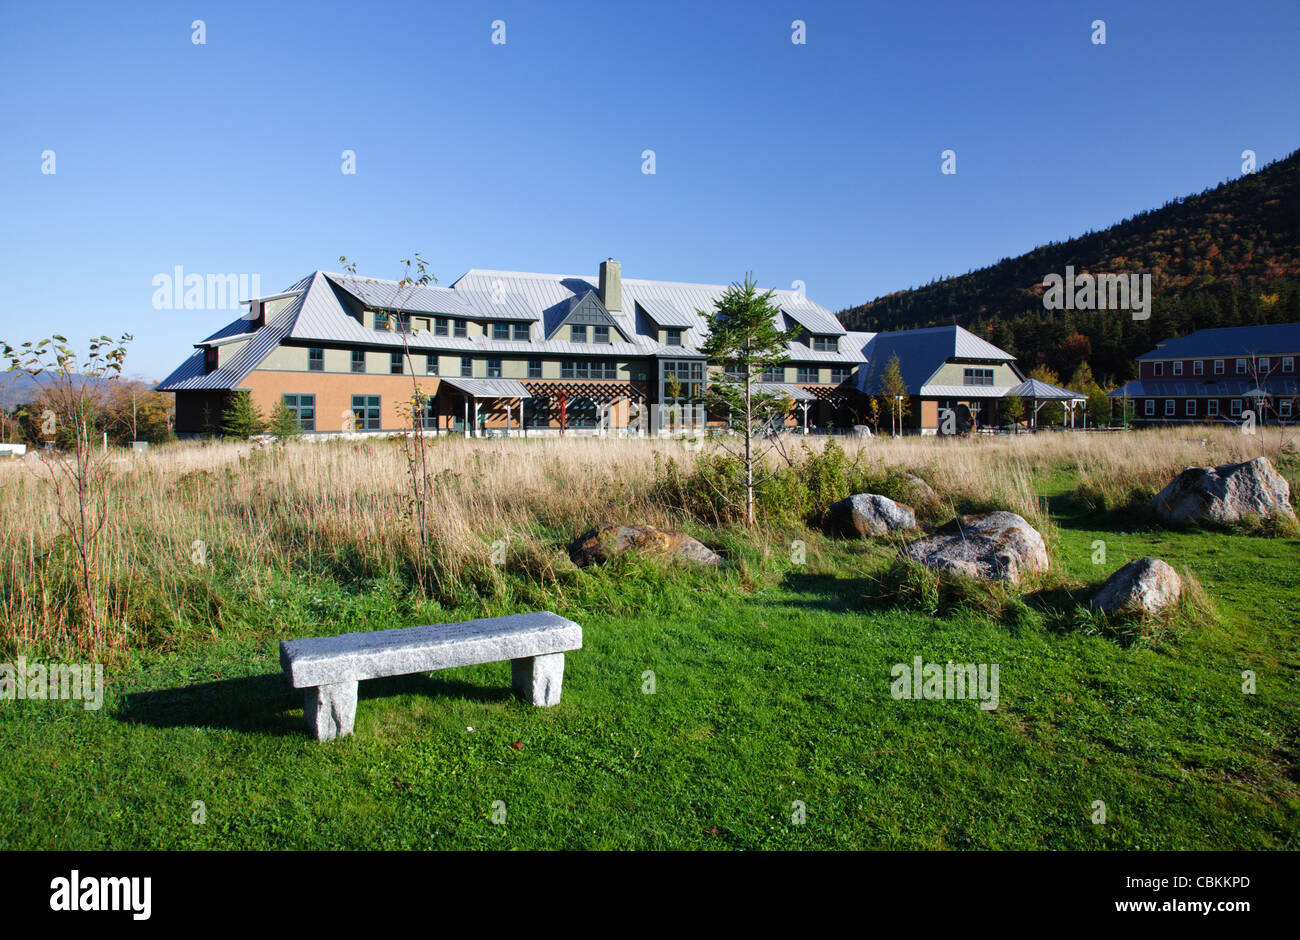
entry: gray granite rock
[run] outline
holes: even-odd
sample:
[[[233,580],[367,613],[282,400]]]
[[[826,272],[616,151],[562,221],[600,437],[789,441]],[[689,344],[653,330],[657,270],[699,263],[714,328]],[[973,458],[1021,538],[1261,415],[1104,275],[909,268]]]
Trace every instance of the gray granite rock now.
[[[582,648],[582,627],[549,611],[447,624],[431,625],[281,642],[280,663],[293,688],[305,689],[304,715],[309,733],[321,741],[352,733],[359,680],[432,671],[451,667],[511,660],[514,687],[536,705],[553,705],[559,701],[565,652]]]
[[[646,525],[623,525],[603,524],[581,535],[569,545],[568,552],[573,562],[579,566],[603,563],[627,550],[636,550],[674,557],[697,564],[715,566],[722,564],[722,558],[695,539],[682,533]]]
[[[827,511],[827,524],[831,531],[841,535],[861,537],[884,535],[894,531],[911,530],[917,528],[915,513],[911,507],[877,494],[856,494],[832,504]]]
[[[1015,583],[1028,571],[1044,570],[1049,566],[1046,547],[1041,535],[1021,516],[1006,510],[958,517],[938,528],[932,534],[909,543],[905,548],[906,554],[919,563],[934,570],[986,580],[1003,580]]]
[[[1296,515],[1290,504],[1289,484],[1275,470],[1267,458],[1262,456],[1246,462],[1225,464],[1217,467],[1188,467],[1153,498],[1149,507],[1161,521],[1178,524],[1214,523],[1224,525],[1239,523],[1250,517],[1287,516],[1294,519]]]
[[[1136,560],[1121,567],[1104,583],[1090,602],[1094,608],[1107,612],[1156,612],[1177,601],[1181,595],[1182,579],[1172,567],[1161,559],[1148,557]]]

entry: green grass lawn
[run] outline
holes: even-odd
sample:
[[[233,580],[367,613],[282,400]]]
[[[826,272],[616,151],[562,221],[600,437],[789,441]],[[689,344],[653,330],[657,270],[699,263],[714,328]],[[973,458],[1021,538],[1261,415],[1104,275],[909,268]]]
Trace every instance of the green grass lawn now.
[[[0,848],[749,848],[998,848],[1295,849],[1300,821],[1300,651],[1295,622],[1300,600],[1295,540],[1151,530],[1116,519],[1078,515],[1063,475],[1044,482],[1056,525],[1055,562],[1083,581],[1097,581],[1130,559],[1153,553],[1195,573],[1216,603],[1218,622],[1157,645],[1130,644],[1061,627],[1033,599],[1010,621],[970,610],[937,618],[893,605],[876,580],[891,563],[886,545],[829,541],[806,533],[808,564],[789,564],[787,542],[736,548],[744,560],[719,573],[682,570],[630,559],[568,583],[556,611],[583,624],[585,647],[567,656],[563,702],[548,710],[511,698],[508,662],[362,684],[354,737],[324,744],[308,740],[301,728],[302,701],[279,674],[276,640],[530,610],[527,594],[449,609],[412,603],[393,582],[339,583],[324,577],[285,579],[268,590],[275,604],[227,602],[241,627],[175,652],[138,654],[109,672],[104,708],[93,713],[74,702],[0,702]],[[890,667],[919,655],[927,662],[998,663],[1001,704],[992,712],[970,701],[900,701],[890,697]],[[1107,565],[1091,564],[1095,539],[1106,541]],[[1256,672],[1257,694],[1242,694],[1242,670]],[[1092,823],[1096,800],[1106,803],[1106,824]],[[806,823],[792,823],[795,800],[806,806]],[[206,806],[206,822],[193,823],[195,800]],[[505,803],[505,824],[492,822],[496,802]]]

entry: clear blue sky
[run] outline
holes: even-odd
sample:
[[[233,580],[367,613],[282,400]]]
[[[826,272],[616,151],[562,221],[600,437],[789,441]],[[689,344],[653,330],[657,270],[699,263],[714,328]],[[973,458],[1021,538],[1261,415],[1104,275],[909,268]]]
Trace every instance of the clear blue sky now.
[[[581,274],[613,255],[629,277],[727,283],[752,269],[765,287],[805,281],[809,296],[834,310],[1075,235],[1241,174],[1241,151],[1254,149],[1261,165],[1300,146],[1300,4],[1279,2],[815,3],[527,2],[73,3],[0,1],[0,79],[4,100],[0,150],[0,340],[129,331],[137,336],[126,371],[159,379],[184,358],[192,343],[234,317],[226,311],[154,310],[152,279],[180,264],[187,273],[257,273],[267,293],[349,255],[366,275],[398,276],[397,259],[419,249],[445,285],[472,266]],[[956,150],[957,175],[940,174],[940,153]],[[1106,21],[1107,45],[1090,42],[1094,19]],[[341,173],[342,151],[356,151],[356,175]],[[806,45],[790,42],[795,19],[806,21]],[[206,45],[191,43],[194,19],[206,22]],[[506,21],[506,44],[490,42],[495,19]],[[656,153],[656,174],[641,173],[644,149]],[[45,150],[55,151],[55,175],[40,172]]]

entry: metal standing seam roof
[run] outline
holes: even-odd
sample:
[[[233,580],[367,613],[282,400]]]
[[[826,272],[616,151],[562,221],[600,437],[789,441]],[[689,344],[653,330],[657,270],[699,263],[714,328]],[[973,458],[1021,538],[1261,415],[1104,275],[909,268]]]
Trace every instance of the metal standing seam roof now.
[[[843,336],[847,331],[836,317],[828,311],[795,294],[792,298],[785,298],[780,301],[779,308],[788,317],[814,334]]]
[[[1212,380],[1175,383],[1168,381],[1132,380],[1107,394],[1111,398],[1166,396],[1199,397],[1250,397],[1257,384],[1252,380],[1228,379]],[[1260,383],[1262,391],[1269,397],[1300,397],[1300,383],[1296,378],[1276,377]],[[1184,392],[1178,392],[1176,387],[1180,384],[1184,386]]]
[[[436,336],[430,331],[402,334],[367,329],[352,315],[346,298],[352,297],[364,304],[418,313],[480,319],[527,320],[545,325],[549,316],[566,314],[574,298],[597,289],[597,278],[474,269],[448,287],[399,287],[397,281],[315,271],[282,294],[294,294],[284,308],[250,336],[247,344],[229,365],[205,374],[202,349],[195,352],[157,387],[166,391],[236,388],[266,355],[286,339],[369,346],[406,346],[420,352],[619,356],[624,357],[703,358],[700,346],[706,338],[703,310],[712,310],[727,286],[622,278],[622,310],[607,312],[629,341],[597,345],[558,340],[505,341],[482,336],[462,338]],[[684,330],[682,346],[670,346],[637,330],[637,305],[676,318]],[[817,352],[800,343],[791,343],[789,361],[854,364],[864,361],[861,349],[850,342],[847,352]],[[773,301],[783,309],[794,307],[806,318],[834,315],[809,300],[800,301],[793,291],[775,291]],[[231,338],[247,331],[248,321],[241,317],[210,336],[204,343]]]
[[[1005,395],[1014,395],[1018,397],[1039,400],[1081,400],[1087,397],[1072,390],[1041,381],[1037,379],[1030,378],[1018,385],[1005,391]]]
[[[288,335],[309,295],[319,288],[320,271],[299,282],[289,290],[298,292],[285,306],[254,333],[252,337],[229,364],[210,373],[205,372],[205,350],[200,348],[193,353],[170,375],[155,387],[158,391],[215,390],[236,388],[258,364]],[[237,322],[248,323],[241,317]]]
[[[475,398],[532,398],[531,394],[520,381],[511,379],[481,379],[458,377],[444,377],[441,381]]]
[[[1182,358],[1228,358],[1236,356],[1300,354],[1300,323],[1288,323],[1207,329],[1196,331],[1184,337],[1168,339],[1151,351],[1138,356],[1138,360]]]
[[[879,333],[868,342],[864,352],[868,365],[858,372],[858,390],[868,394],[878,394],[880,382],[893,355],[898,355],[901,374],[910,394],[923,394],[919,390],[940,367],[951,359],[968,359],[980,361],[1015,363],[1015,357],[958,326],[949,326]]]
[[[662,328],[689,328],[696,325],[696,317],[694,313],[680,309],[677,305],[670,300],[659,298],[646,298],[636,302],[648,317],[658,326]]]
[[[817,397],[798,385],[786,383],[761,383],[755,383],[755,388],[762,393],[766,394],[783,395],[791,398],[796,401],[818,401]]]

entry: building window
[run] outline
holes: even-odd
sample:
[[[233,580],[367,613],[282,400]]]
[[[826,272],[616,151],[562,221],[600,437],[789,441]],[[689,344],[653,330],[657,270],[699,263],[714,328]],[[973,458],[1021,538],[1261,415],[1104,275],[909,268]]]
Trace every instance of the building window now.
[[[355,430],[377,430],[381,428],[380,405],[380,396],[374,395],[352,395],[351,399]]]
[[[541,379],[543,376],[543,369],[542,360],[533,359],[528,361],[528,378],[533,379]]]
[[[1173,369],[1172,375],[1176,376],[1181,376],[1183,373],[1183,361],[1176,361],[1172,363]]]
[[[390,374],[404,374],[403,354],[401,351],[390,352]]]
[[[494,322],[492,325],[492,340],[510,341],[510,324],[505,322]]]
[[[581,379],[612,380],[617,378],[617,367],[613,360],[565,360],[561,362],[561,378],[570,379]]]
[[[461,377],[473,377],[473,360],[469,357],[461,357]]]
[[[205,373],[210,373],[214,371],[218,368],[218,349],[210,346],[205,348],[204,353],[204,361]]]
[[[766,383],[785,383],[785,369],[782,367],[769,368],[764,370],[762,381]]]
[[[500,378],[502,375],[502,360],[498,358],[489,358],[487,361],[487,377],[492,378]]]
[[[1213,369],[1214,375],[1221,375],[1225,373],[1225,361],[1222,359],[1214,359]]]
[[[434,330],[435,336],[441,336],[445,337],[449,335],[449,319],[442,317],[437,317],[434,322]]]
[[[1290,418],[1292,411],[1292,403],[1291,399],[1283,399],[1278,402],[1278,413],[1280,418]]]
[[[992,386],[994,379],[994,369],[972,368],[965,368],[963,375],[963,384],[970,386]]]
[[[1263,375],[1267,375],[1270,370],[1270,361],[1269,357],[1260,357],[1258,360],[1258,372]]]
[[[366,370],[366,354],[364,350],[351,350],[351,371],[354,373],[364,373]]]
[[[670,346],[682,346],[682,329],[678,328],[665,329],[665,345]]]
[[[309,363],[309,371],[324,371],[323,348],[310,348],[308,361]]]
[[[833,336],[813,336],[812,348],[816,351],[833,352],[838,352],[838,338]]]
[[[422,409],[419,399],[412,399],[412,414],[419,427],[426,430],[436,429],[437,423],[436,400],[430,396],[425,396]]]
[[[426,374],[435,376],[439,374],[438,356],[434,353],[428,353],[426,356]]]
[[[1282,373],[1290,373],[1294,372],[1294,357],[1286,356],[1282,358]]]
[[[703,387],[704,371],[703,362],[698,360],[664,360],[662,366],[661,403],[685,402],[700,395]],[[671,387],[673,378],[680,384],[680,392],[675,398]]]
[[[390,331],[390,318],[388,314],[380,311],[375,311],[373,315],[373,329],[377,331]]]
[[[1219,399],[1209,399],[1207,402],[1207,416],[1213,417],[1218,415],[1219,411]]]
[[[593,328],[593,342],[596,344],[608,344],[610,341],[608,325],[595,325]]]
[[[570,330],[571,341],[575,343],[587,343],[587,325],[571,325]]]
[[[314,419],[315,413],[315,395],[306,395],[284,394],[281,399],[288,411],[294,415],[298,422],[299,428],[304,431],[315,431]]]
[[[1203,361],[1199,360],[1195,360],[1193,363],[1193,375],[1203,375]]]
[[[1237,358],[1235,361],[1235,370],[1236,374],[1245,374],[1247,371],[1247,360],[1244,358]]]
[[[1186,416],[1191,417],[1197,414],[1197,400],[1190,398],[1186,400],[1185,412]]]
[[[467,321],[464,319],[454,319],[454,338],[467,338]]]
[[[830,371],[830,375],[832,383],[837,384],[841,384],[849,380],[852,373],[852,367],[832,367]]]
[[[1155,416],[1155,399],[1147,399],[1144,403],[1144,416]]]
[[[1242,399],[1232,399],[1230,402],[1230,417],[1239,417],[1242,412]]]
[[[1153,370],[1152,372],[1153,376],[1158,377],[1163,376],[1163,362],[1155,362],[1153,365]]]
[[[1176,415],[1176,401],[1173,399],[1166,399],[1164,412],[1167,417]]]
[[[814,367],[799,366],[797,369],[797,378],[796,380],[798,384],[817,384],[819,380],[818,375],[818,369]]]
[[[528,323],[514,323],[512,326],[512,341],[525,342],[529,340],[530,327]]]

